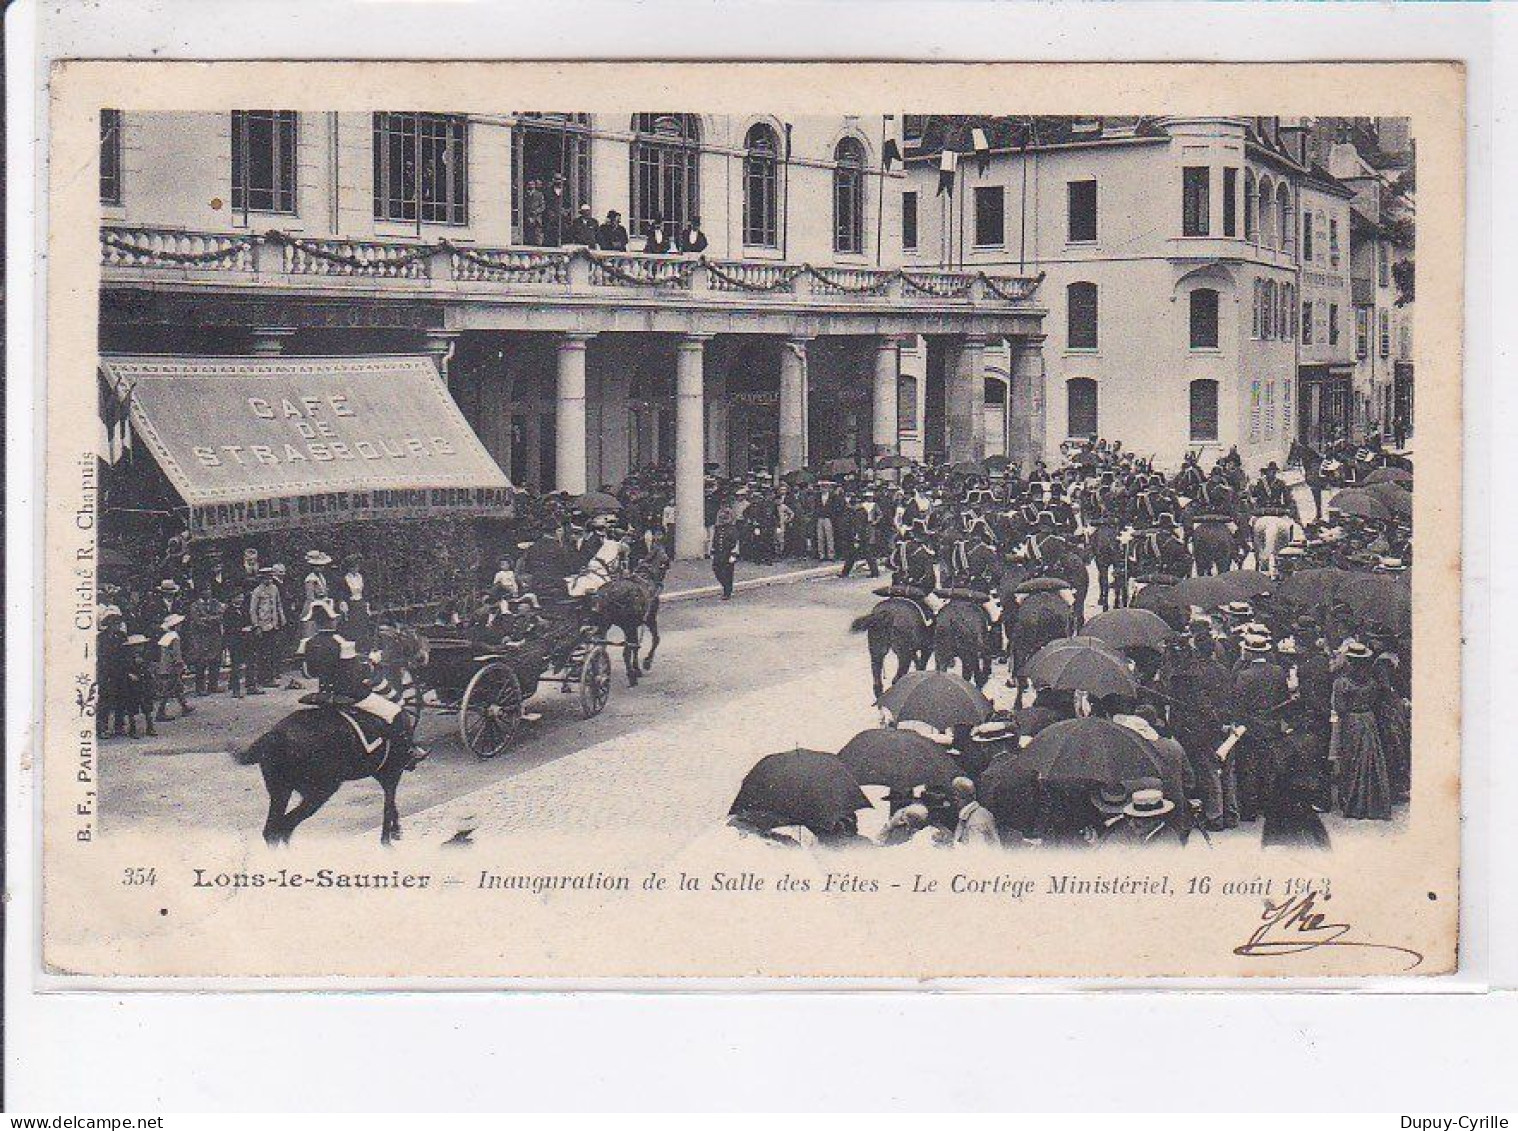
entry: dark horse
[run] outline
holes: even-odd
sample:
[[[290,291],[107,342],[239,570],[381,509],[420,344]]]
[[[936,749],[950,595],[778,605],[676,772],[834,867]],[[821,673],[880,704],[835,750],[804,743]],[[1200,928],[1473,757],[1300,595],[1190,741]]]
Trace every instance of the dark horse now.
[[[946,671],[957,661],[966,680],[982,688],[989,681],[994,650],[990,638],[990,621],[982,604],[967,597],[952,596],[935,617],[932,637],[935,666],[938,671]]]
[[[1202,576],[1229,571],[1235,567],[1237,545],[1235,533],[1226,517],[1211,515],[1202,515],[1193,520],[1192,533],[1192,549],[1197,575]]]
[[[884,694],[883,669],[886,656],[892,652],[896,655],[898,664],[893,683],[913,667],[925,670],[931,653],[932,629],[921,608],[910,600],[898,596],[881,600],[871,612],[854,620],[851,625],[851,632],[866,631],[876,698]]]
[[[603,635],[611,627],[617,627],[623,634],[625,667],[629,686],[636,686],[640,676],[641,629],[648,627],[651,641],[647,655],[642,657],[641,671],[650,670],[660,641],[658,618],[663,577],[635,573],[631,575],[615,577],[595,592],[590,609],[590,620]]]
[[[1084,625],[1084,609],[1091,581],[1085,556],[1061,538],[1050,540],[1046,547],[1040,569],[1041,574],[1061,579],[1067,582],[1074,592],[1073,610],[1075,627],[1077,631]]]
[[[408,767],[408,756],[384,740],[374,749],[365,741],[337,708],[308,706],[287,716],[233,758],[241,765],[259,765],[269,797],[269,809],[262,836],[271,845],[287,843],[296,827],[320,809],[345,782],[374,777],[385,791],[381,838],[383,845],[401,837],[396,795],[399,780]],[[426,664],[426,641],[410,629],[380,633],[384,651],[380,671],[412,670]],[[298,792],[301,801],[289,809],[291,795]],[[391,677],[392,686],[399,687],[401,681]]]

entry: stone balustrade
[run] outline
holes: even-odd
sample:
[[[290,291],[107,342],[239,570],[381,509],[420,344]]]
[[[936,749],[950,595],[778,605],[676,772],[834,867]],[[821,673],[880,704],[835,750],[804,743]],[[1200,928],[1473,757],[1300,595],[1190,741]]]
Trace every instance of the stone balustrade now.
[[[218,271],[252,271],[256,240],[252,236],[189,232],[137,227],[113,227],[101,228],[101,262],[103,267],[168,267]]]
[[[583,248],[481,247],[446,241],[429,242],[302,238],[278,232],[239,234],[201,233],[112,224],[101,228],[101,260],[110,282],[110,269],[125,269],[136,278],[142,270],[170,268],[247,275],[249,283],[275,277],[415,281],[434,287],[457,284],[466,290],[524,287],[534,293],[583,293],[589,291],[639,290],[654,294],[670,292],[752,300],[762,306],[766,297],[820,299],[823,307],[845,302],[888,303],[894,307],[961,305],[975,309],[1027,302],[1043,277],[993,276],[976,271],[845,266],[592,251]]]

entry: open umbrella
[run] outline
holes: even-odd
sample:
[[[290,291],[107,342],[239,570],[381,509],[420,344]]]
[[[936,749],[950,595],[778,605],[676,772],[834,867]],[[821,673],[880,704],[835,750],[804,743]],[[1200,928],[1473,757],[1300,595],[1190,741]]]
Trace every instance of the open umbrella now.
[[[879,706],[891,712],[896,720],[920,720],[938,730],[947,730],[956,725],[976,725],[986,720],[992,712],[992,704],[979,689],[959,676],[946,672],[913,671],[906,674],[894,683],[878,701]]]
[[[1103,641],[1088,636],[1052,641],[1040,649],[1030,658],[1023,672],[1037,688],[1067,691],[1083,691],[1098,697],[1113,695],[1136,696],[1138,691],[1137,684],[1124,656]]]
[[[1044,782],[1051,784],[1119,785],[1140,778],[1166,776],[1157,752],[1150,742],[1135,732],[1106,719],[1090,717],[1065,720],[1052,724],[1036,735],[1024,752],[1023,764]]]
[[[619,512],[622,508],[622,503],[615,497],[601,491],[590,491],[572,498],[571,503],[574,507],[588,514],[599,514]]]
[[[998,454],[987,457],[983,462],[984,466],[989,473],[998,473],[1005,472],[1010,467],[1012,462],[1008,456]]]
[[[1364,574],[1353,576],[1340,586],[1334,597],[1335,603],[1340,604],[1361,621],[1396,635],[1404,634],[1411,626],[1411,596],[1410,583],[1405,576],[1392,576],[1384,574]]]
[[[1068,581],[1058,578],[1044,576],[1030,579],[1021,583],[1013,589],[1015,593],[1029,594],[1043,592],[1053,592],[1075,588]]]
[[[1175,635],[1175,630],[1155,612],[1140,608],[1129,607],[1114,609],[1097,614],[1086,623],[1077,635],[1098,639],[1121,651],[1136,648],[1159,649]]]
[[[1383,483],[1406,484],[1410,491],[1413,480],[1413,472],[1404,469],[1392,467],[1382,467],[1370,473],[1362,482],[1366,485],[1373,485]]]
[[[1175,598],[1173,591],[1178,579],[1166,574],[1147,576],[1142,587],[1130,600],[1129,607],[1151,611],[1157,615],[1171,628],[1177,631],[1184,630],[1190,618],[1190,611],[1187,603]]]
[[[962,773],[961,767],[939,745],[923,735],[912,731],[889,728],[877,728],[860,732],[839,751],[838,757],[860,783],[886,786],[895,794],[909,794],[917,785],[947,793],[954,778]]]
[[[1296,570],[1281,582],[1275,592],[1276,598],[1286,604],[1299,608],[1309,608],[1318,606],[1330,601],[1345,582],[1356,576],[1348,571],[1334,567]]]
[[[799,748],[766,756],[754,765],[745,777],[729,812],[771,827],[800,823],[818,834],[830,832],[857,810],[871,806],[856,778],[836,755]]]
[[[885,470],[898,470],[913,467],[913,461],[909,458],[897,453],[890,453],[879,457],[875,461],[875,468]]]
[[[1275,583],[1269,576],[1254,570],[1231,570],[1221,574],[1184,578],[1169,590],[1173,598],[1186,604],[1210,608],[1233,601],[1246,600],[1271,592]]]
[[[1393,517],[1391,512],[1382,501],[1369,491],[1361,488],[1353,488],[1336,492],[1328,502],[1329,509],[1343,515],[1354,516],[1377,521],[1388,521]]]
[[[816,474],[809,470],[803,468],[790,471],[781,476],[784,481],[795,485],[808,485],[816,482],[817,478]]]
[[[858,463],[855,457],[850,456],[830,459],[823,464],[824,473],[836,475],[846,474],[856,471],[858,467]]]
[[[1363,489],[1382,503],[1396,519],[1412,519],[1413,497],[1410,491],[1394,483],[1380,482],[1367,485]]]
[[[1083,467],[1098,466],[1101,462],[1101,458],[1095,451],[1085,450],[1075,454],[1070,461],[1073,465]]]

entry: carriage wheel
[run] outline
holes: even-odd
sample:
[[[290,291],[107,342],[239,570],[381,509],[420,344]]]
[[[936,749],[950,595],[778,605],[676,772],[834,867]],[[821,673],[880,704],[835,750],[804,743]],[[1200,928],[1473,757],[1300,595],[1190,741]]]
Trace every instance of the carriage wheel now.
[[[609,699],[612,681],[612,667],[606,647],[598,644],[588,649],[581,664],[579,679],[579,695],[582,717],[589,718],[595,716],[603,709]]]
[[[481,667],[469,681],[459,707],[459,732],[464,745],[480,759],[491,759],[504,752],[512,743],[522,718],[524,698],[520,684],[511,666],[503,662],[491,662]]]

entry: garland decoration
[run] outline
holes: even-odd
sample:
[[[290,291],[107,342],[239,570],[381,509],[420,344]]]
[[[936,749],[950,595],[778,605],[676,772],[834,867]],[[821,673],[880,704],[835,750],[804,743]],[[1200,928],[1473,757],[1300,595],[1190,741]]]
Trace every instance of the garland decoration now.
[[[144,247],[118,237],[108,231],[102,230],[100,237],[102,243],[114,249],[139,258],[165,261],[188,265],[224,261],[235,258],[251,249],[255,237],[231,237],[235,242],[226,247],[199,253],[175,252]]]

